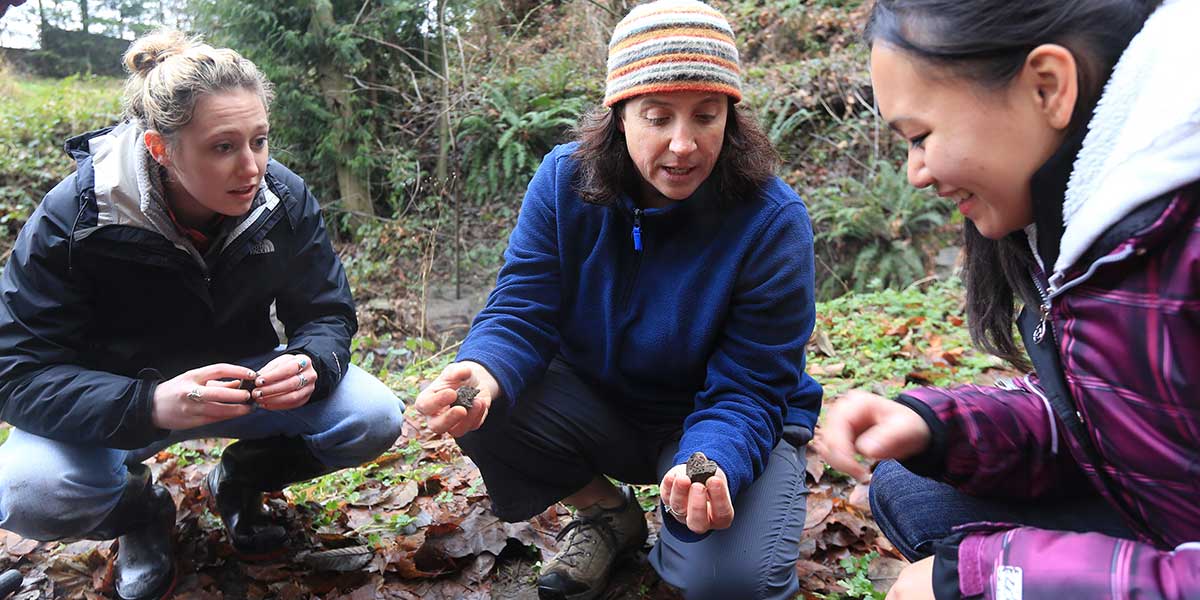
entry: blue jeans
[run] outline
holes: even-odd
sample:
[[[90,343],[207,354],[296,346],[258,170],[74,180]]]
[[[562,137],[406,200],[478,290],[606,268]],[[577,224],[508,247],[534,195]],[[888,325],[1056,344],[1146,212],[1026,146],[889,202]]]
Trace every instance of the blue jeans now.
[[[1136,536],[1123,524],[1120,515],[1096,494],[1046,501],[1021,501],[992,499],[970,496],[946,484],[916,475],[893,460],[880,462],[872,476],[870,487],[870,503],[873,517],[884,534],[907,559],[915,561],[932,555],[934,543],[950,535],[952,527],[975,522],[996,522],[1031,526],[1051,530],[1103,533],[1110,536],[1131,539]]]
[[[353,364],[330,397],[285,412],[258,409],[245,416],[197,428],[172,432],[168,438],[142,449],[130,451],[56,441],[13,428],[7,441],[0,448],[0,528],[34,539],[45,541],[82,536],[93,529],[115,508],[126,484],[127,464],[139,463],[171,444],[191,439],[208,438],[255,439],[281,435],[302,437],[316,458],[331,469],[355,466],[374,459],[392,446],[401,432],[403,405],[386,385]]]
[[[581,380],[566,363],[555,360],[539,383],[530,387],[512,407],[495,405],[483,427],[458,439],[458,444],[480,469],[496,514],[506,521],[523,521],[584,487],[598,475],[606,475],[627,483],[656,484],[673,465],[682,422],[650,423],[642,415],[604,400],[604,392]],[[782,439],[772,452],[763,474],[735,498],[735,517],[731,528],[714,532],[698,541],[684,541],[664,527],[647,559],[664,581],[682,590],[688,599],[791,599],[799,588],[795,569],[806,512],[805,451]]]

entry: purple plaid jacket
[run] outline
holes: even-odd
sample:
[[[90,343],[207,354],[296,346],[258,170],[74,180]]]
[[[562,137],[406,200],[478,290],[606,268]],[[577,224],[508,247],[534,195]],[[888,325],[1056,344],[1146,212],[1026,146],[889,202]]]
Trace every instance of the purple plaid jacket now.
[[[1162,198],[1145,224],[1103,255],[1089,256],[1073,276],[1095,269],[1085,281],[1056,297],[1050,306],[1048,333],[1035,342],[1038,316],[1029,310],[1019,325],[1039,376],[1001,387],[923,388],[907,392],[900,400],[919,410],[933,426],[939,460],[936,476],[970,494],[995,497],[1040,498],[1091,484],[1122,514],[1138,541],[990,523],[965,526],[958,548],[958,586],[963,597],[995,599],[1200,598],[1200,193],[1197,184]]]

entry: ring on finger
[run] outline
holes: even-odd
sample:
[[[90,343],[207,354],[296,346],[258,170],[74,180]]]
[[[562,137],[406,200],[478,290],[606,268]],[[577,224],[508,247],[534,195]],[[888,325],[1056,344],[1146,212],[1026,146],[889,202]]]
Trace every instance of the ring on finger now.
[[[298,373],[303,372],[306,368],[308,364],[307,359],[304,358],[300,358],[297,363],[298,369]]]
[[[297,389],[301,389],[307,385],[308,381],[306,377],[302,374],[298,376],[298,384]]]
[[[194,387],[186,394],[186,398],[194,402],[201,402],[203,394],[199,387]]]
[[[663,510],[666,514],[676,518],[679,518],[681,515],[677,512],[668,504],[663,504]]]

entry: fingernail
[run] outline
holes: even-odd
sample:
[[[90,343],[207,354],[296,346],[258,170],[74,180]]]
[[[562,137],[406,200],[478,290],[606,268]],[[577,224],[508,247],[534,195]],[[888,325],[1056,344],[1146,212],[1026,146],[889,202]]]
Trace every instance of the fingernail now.
[[[265,378],[260,377],[257,381],[257,385],[264,385],[267,383],[266,382]]]
[[[248,379],[252,379],[256,377],[257,375],[254,371],[250,370],[248,370],[245,378]]]
[[[260,390],[255,390],[253,393],[255,397],[261,399],[264,393]]]

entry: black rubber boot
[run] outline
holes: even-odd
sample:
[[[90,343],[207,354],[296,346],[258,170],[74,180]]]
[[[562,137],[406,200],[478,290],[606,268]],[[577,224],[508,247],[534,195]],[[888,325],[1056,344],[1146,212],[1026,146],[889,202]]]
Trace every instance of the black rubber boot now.
[[[95,540],[118,539],[118,553],[114,567],[114,586],[119,600],[157,600],[167,597],[174,588],[176,575],[171,540],[176,522],[176,505],[165,487],[153,483],[148,466],[140,464],[130,466],[125,489],[115,509],[95,528],[83,537]]]
[[[220,516],[230,541],[240,558],[250,561],[266,561],[281,557],[286,549],[287,531],[271,519],[263,504],[263,493],[282,490],[288,484],[310,479],[337,470],[320,463],[300,437],[279,437],[238,441],[225,448],[220,461],[209,473],[204,481],[210,509]]]

